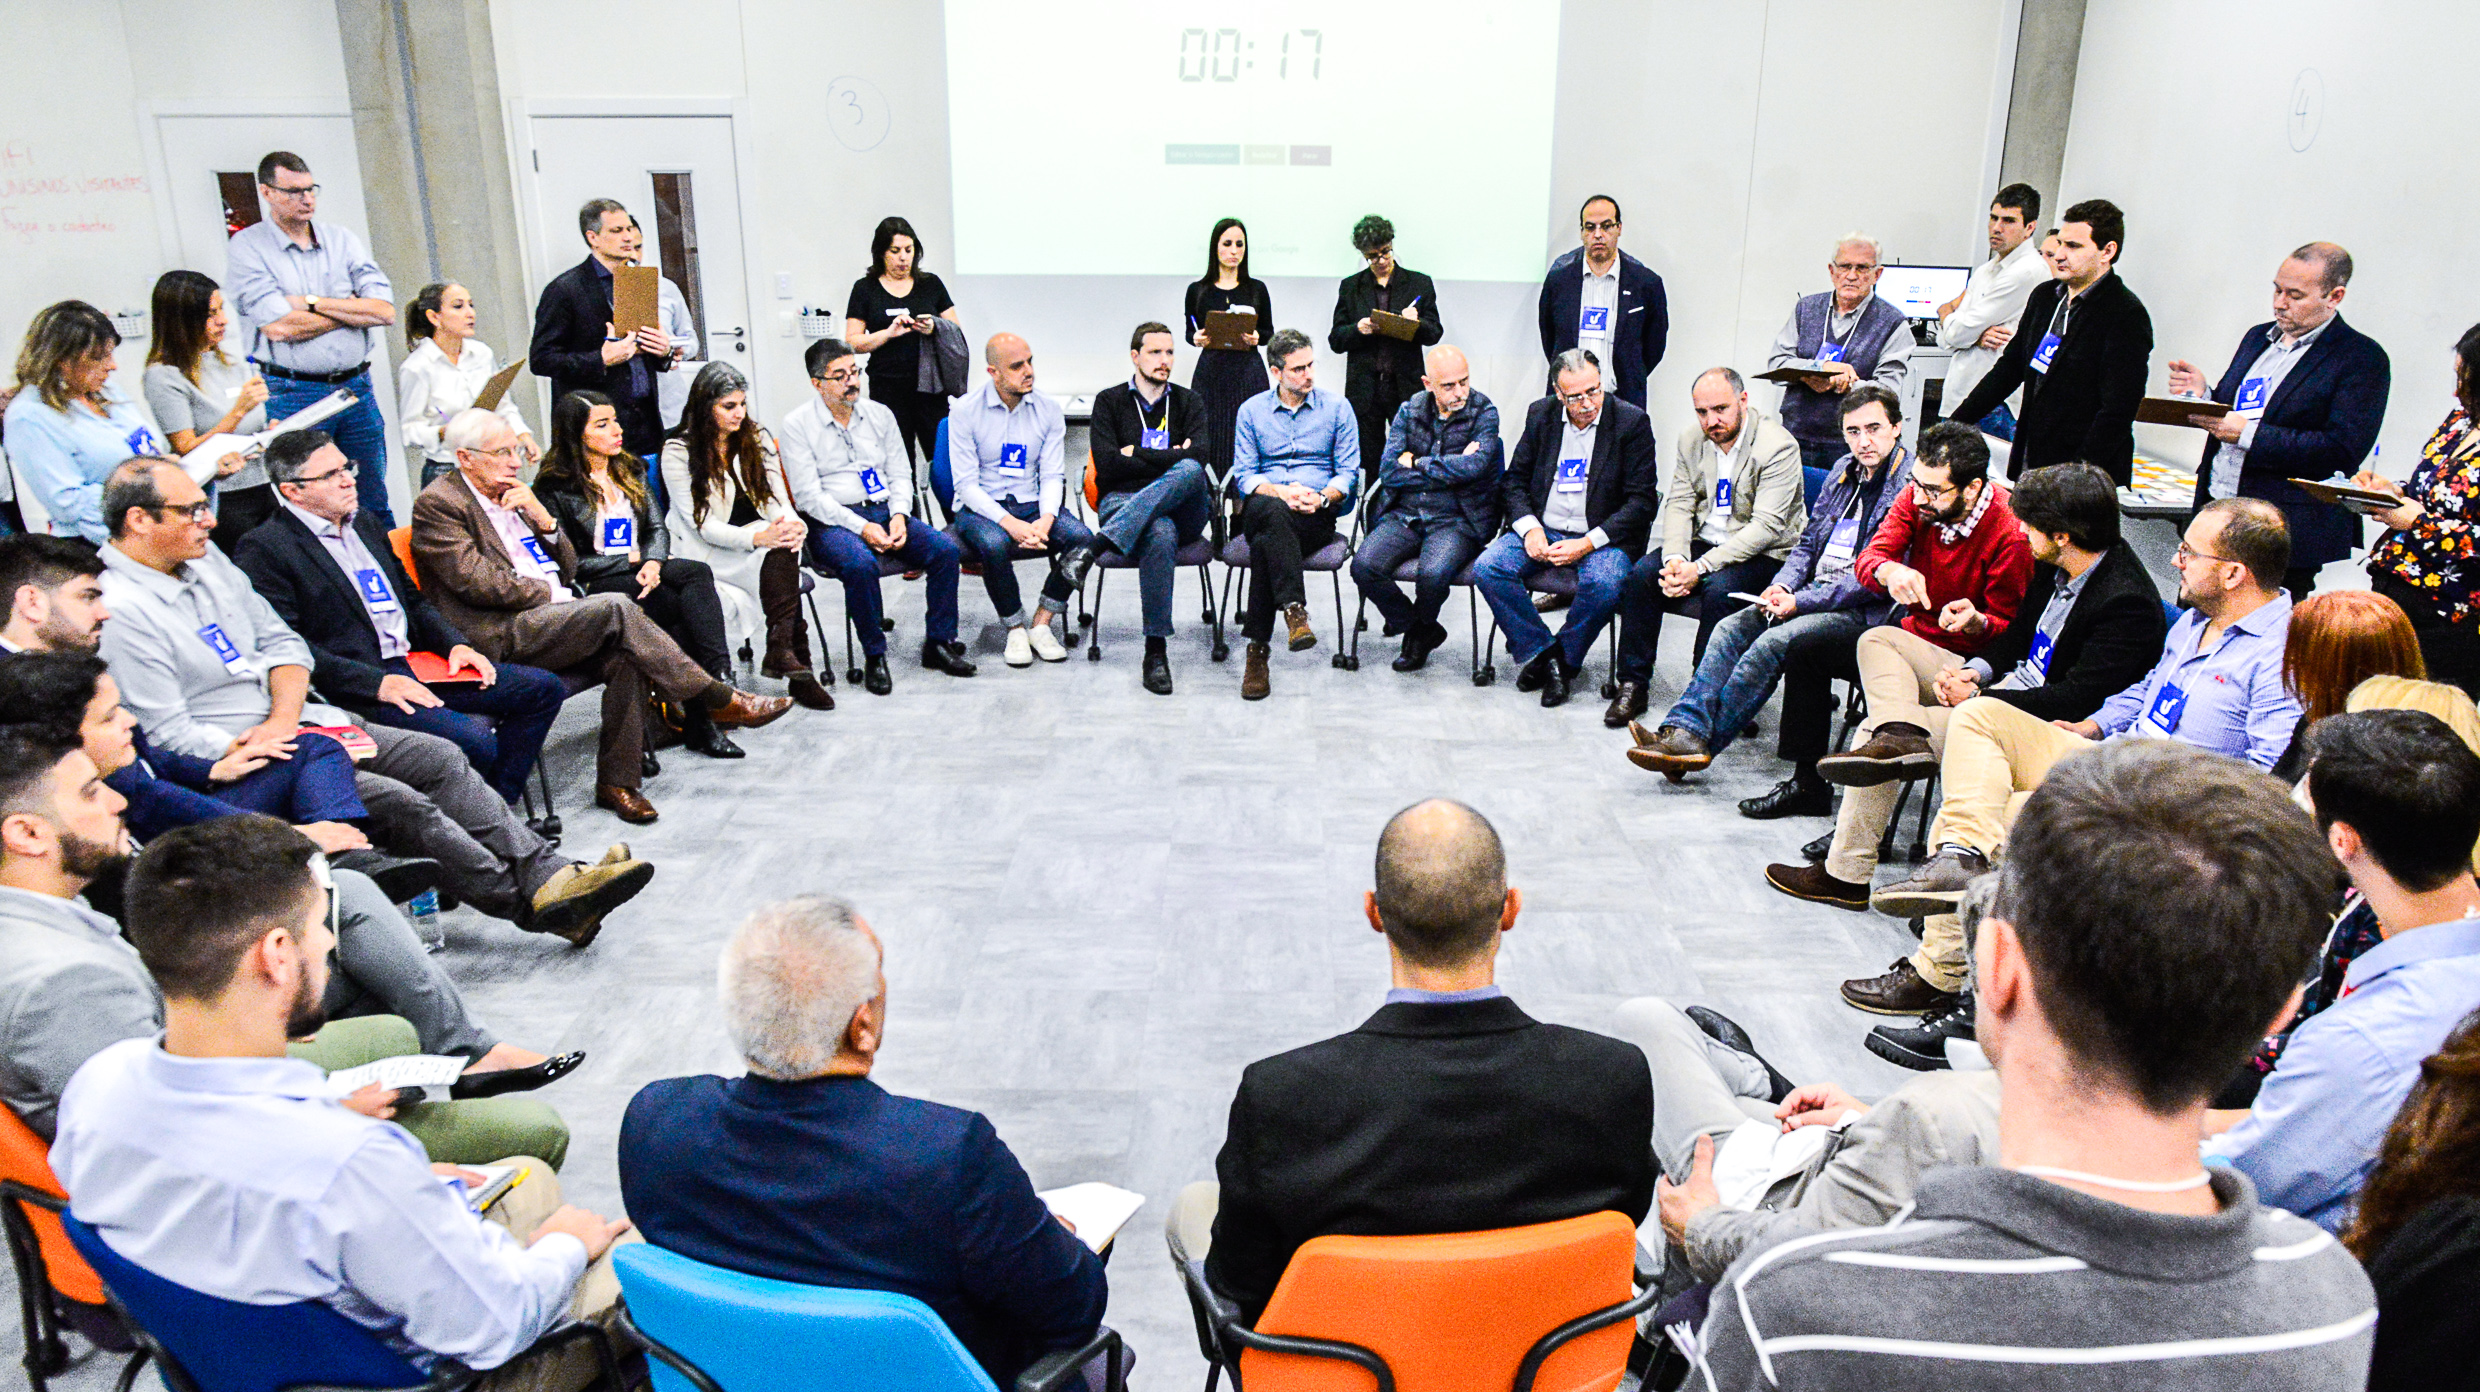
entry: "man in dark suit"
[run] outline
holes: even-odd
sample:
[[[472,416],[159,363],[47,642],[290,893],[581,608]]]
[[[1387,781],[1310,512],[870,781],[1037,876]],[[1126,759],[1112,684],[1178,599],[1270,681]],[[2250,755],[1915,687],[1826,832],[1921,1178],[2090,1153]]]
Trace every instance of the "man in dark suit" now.
[[[648,1083],[627,1106],[616,1146],[624,1203],[650,1243],[700,1261],[779,1281],[895,1292],[928,1304],[1001,1388],[1047,1352],[1078,1347],[1096,1331],[1107,1301],[1104,1263],[1044,1207],[1020,1164],[981,1113],[890,1094],[869,1078],[888,1016],[883,947],[866,922],[841,901],[805,896],[763,908],[743,923],[723,951],[719,974],[726,1028],[748,1064],[744,1077],[687,1076]]]
[[[611,199],[594,199],[580,208],[579,228],[591,252],[586,259],[548,282],[538,302],[529,354],[530,371],[550,381],[552,403],[571,391],[586,389],[603,392],[615,403],[626,449],[651,461],[662,448],[664,432],[655,373],[670,370],[675,357],[673,342],[658,325],[641,328],[631,337],[613,337],[614,269],[635,264],[643,234],[624,206]]]
[[[2022,385],[2026,394],[2009,460],[2013,476],[2050,464],[2081,461],[2103,469],[2118,487],[2128,486],[2132,476],[2133,420],[2142,396],[2154,337],[2148,311],[2113,270],[2125,236],[2123,214],[2110,202],[2095,199],[2076,204],[2062,214],[2051,282],[2034,290],[2006,348],[1977,386],[1962,401],[1945,410],[1946,418],[1975,424]]]
[[[1647,415],[1630,404],[1605,398],[1599,366],[1581,349],[1570,349],[1554,362],[1554,395],[1534,402],[1501,485],[1501,507],[1512,528],[1490,544],[1473,567],[1474,582],[1489,604],[1520,668],[1518,691],[1540,690],[1545,708],[1564,704],[1591,645],[1616,608],[1635,559],[1643,552],[1658,505],[1658,450]],[[1526,582],[1552,567],[1572,567],[1576,575],[1576,597],[1561,630],[1554,637],[1532,603]]]
[[[1539,333],[1545,359],[1555,359],[1566,350],[1582,346],[1592,350],[1604,367],[1605,391],[1642,410],[1647,402],[1647,379],[1665,355],[1668,325],[1667,296],[1661,276],[1619,249],[1622,226],[1620,206],[1608,195],[1594,195],[1579,209],[1581,245],[1553,261],[1538,300]]]
[[[2217,418],[2190,417],[2209,436],[2199,469],[2194,507],[2231,495],[2263,498],[2283,510],[2293,547],[2284,583],[2295,601],[2306,597],[2323,565],[2348,558],[2363,540],[2359,517],[2342,506],[2318,502],[2289,479],[2356,475],[2375,444],[2390,394],[2390,362],[2382,346],[2344,322],[2338,311],[2354,266],[2348,251],[2333,242],[2313,242],[2291,253],[2274,276],[2273,320],[2248,330],[2210,397],[2233,408]],[[2174,359],[2169,366],[2173,394],[2203,397],[2206,379],[2195,364]]]
[[[1506,884],[1503,846],[1491,825],[1467,805],[1432,799],[1395,815],[1379,840],[1367,918],[1388,939],[1393,983],[1385,1005],[1355,1031],[1251,1064],[1235,1094],[1218,1163],[1219,1198],[1194,1185],[1178,1202],[1183,1213],[1215,1203],[1206,1280],[1254,1322],[1301,1244],[1325,1234],[1398,1235],[1475,1231],[1544,1223],[1612,1209],[1641,1223],[1653,1198],[1652,1090],[1644,1054],[1634,1044],[1531,1019],[1493,981],[1498,942],[1521,911],[1521,894]]]
[[[717,728],[750,728],[770,723],[790,708],[791,699],[740,692],[701,669],[630,597],[617,591],[579,596],[574,587],[577,559],[568,534],[519,478],[516,442],[504,419],[472,408],[449,421],[445,435],[459,466],[422,491],[412,508],[412,550],[442,616],[493,661],[526,660],[545,668],[592,667],[605,681],[595,803],[635,825],[654,821],[659,814],[641,792],[649,689]]]
[[[1389,220],[1372,214],[1355,223],[1352,233],[1353,248],[1367,261],[1367,269],[1341,281],[1328,343],[1331,350],[1347,356],[1344,397],[1354,412],[1360,438],[1360,457],[1366,479],[1373,484],[1381,466],[1386,431],[1397,410],[1418,390],[1423,371],[1422,350],[1443,340],[1435,286],[1428,275],[1398,265],[1394,258],[1395,229]],[[1416,320],[1412,339],[1396,338],[1379,328],[1371,316],[1381,311]]]
[[[496,792],[516,803],[566,695],[560,677],[536,667],[492,664],[437,612],[399,563],[382,520],[359,510],[354,470],[324,432],[313,429],[281,435],[268,446],[264,464],[284,504],[235,547],[234,561],[276,612],[312,648],[312,683],[324,698],[370,721],[441,736],[457,744]],[[408,656],[415,651],[443,656],[451,676],[470,669],[478,679],[427,685],[416,678]]]

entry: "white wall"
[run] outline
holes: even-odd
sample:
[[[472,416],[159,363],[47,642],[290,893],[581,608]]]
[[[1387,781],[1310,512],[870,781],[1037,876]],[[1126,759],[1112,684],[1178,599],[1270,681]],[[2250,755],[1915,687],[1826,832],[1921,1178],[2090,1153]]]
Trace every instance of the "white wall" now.
[[[2387,473],[2406,475],[2426,437],[2450,407],[2450,346],[2479,315],[2461,233],[2470,220],[2474,164],[2459,95],[2468,89],[2471,54],[2480,51],[2480,7],[2377,0],[2340,9],[2290,0],[2168,6],[2143,0],[2089,0],[2063,179],[2069,198],[2107,196],[2127,211],[2129,248],[2118,269],[2151,310],[2157,339],[2152,386],[2164,386],[2169,358],[2192,360],[2216,381],[2246,328],[2269,319],[2270,277],[2287,251],[2312,239],[2338,240],[2354,254],[2357,272],[2342,313],[2389,350],[2394,388],[2380,441]],[[2139,426],[2139,448],[2193,465],[2203,442],[2197,431]],[[2312,119],[2294,120],[2293,93],[2308,78]]]
[[[2013,26],[2014,0],[1742,0],[1568,0],[1562,27],[1553,206],[1543,210],[1545,262],[1575,243],[1573,207],[1589,191],[1611,191],[1629,208],[1626,246],[1666,276],[1674,306],[1670,363],[1655,378],[1656,423],[1666,434],[1687,424],[1687,379],[1715,361],[1755,366],[1795,295],[1823,287],[1832,238],[1853,226],[1876,231],[1906,261],[1964,262],[1976,247]],[[804,303],[841,307],[879,217],[898,212],[915,223],[975,339],[1005,327],[1029,337],[1048,387],[1091,390],[1125,374],[1125,329],[1146,318],[1176,319],[1185,278],[958,277],[953,267],[941,7],[810,0],[749,0],[687,12],[658,0],[495,0],[492,12],[503,94],[514,114],[530,99],[724,97],[742,101],[754,160],[745,211],[760,333],[752,345],[762,412],[782,412],[804,392],[797,357],[806,340],[783,337],[772,316]],[[1446,283],[1439,293],[1450,336],[1472,355],[1477,382],[1513,416],[1541,390],[1534,285]],[[825,132],[827,83],[846,74],[869,81],[888,99],[888,136],[865,153],[844,149]],[[1277,322],[1323,335],[1334,302],[1332,280],[1271,280]],[[1421,244],[1447,230],[1401,225],[1398,244],[1407,265],[1422,266]],[[661,43],[597,45],[591,63],[577,58],[582,35],[661,35]],[[1455,120],[1489,120],[1486,105],[1466,113],[1407,111],[1451,139]],[[1096,190],[1094,235],[1109,236],[1108,191]],[[1877,61],[1857,66],[1842,61],[1860,35]],[[777,272],[793,275],[793,299],[773,297]],[[1337,227],[1338,275],[1355,264]],[[1060,159],[1059,178],[1079,178],[1073,157]],[[1089,75],[1063,72],[1048,80],[1085,85]],[[1339,386],[1340,360],[1321,368]]]

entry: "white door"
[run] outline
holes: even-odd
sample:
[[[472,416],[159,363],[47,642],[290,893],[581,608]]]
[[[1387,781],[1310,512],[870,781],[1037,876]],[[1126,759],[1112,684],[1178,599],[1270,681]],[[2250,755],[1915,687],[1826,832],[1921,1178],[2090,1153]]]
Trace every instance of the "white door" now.
[[[696,368],[709,359],[730,362],[752,381],[753,407],[756,403],[736,159],[731,116],[647,116],[539,115],[529,118],[536,209],[537,287],[576,264],[587,254],[576,220],[579,207],[596,198],[617,199],[635,215],[643,234],[644,264],[657,266],[685,300],[700,338],[691,360],[658,377],[666,425],[676,423]]]
[[[165,178],[157,193],[158,214],[164,221],[179,266],[203,272],[221,284],[227,279],[225,242],[234,230],[266,215],[254,185],[257,162],[270,151],[285,150],[301,155],[321,187],[316,219],[341,224],[370,243],[352,121],[350,115],[157,114],[155,133],[163,154]],[[373,383],[384,419],[396,420],[388,353],[380,351],[372,357]],[[420,288],[421,267],[384,267],[400,309]],[[251,335],[235,316],[227,337],[227,352],[248,353]],[[390,497],[400,500],[411,498],[398,449],[390,477]]]

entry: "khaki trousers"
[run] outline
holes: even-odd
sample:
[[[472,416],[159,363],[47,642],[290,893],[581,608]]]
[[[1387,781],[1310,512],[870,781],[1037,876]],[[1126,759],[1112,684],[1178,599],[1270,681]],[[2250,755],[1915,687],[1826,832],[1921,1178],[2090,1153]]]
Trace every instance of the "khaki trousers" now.
[[[673,702],[698,700],[715,682],[715,677],[701,668],[626,595],[603,593],[530,609],[513,617],[504,650],[489,657],[560,671],[590,665],[604,681],[597,783],[634,789],[641,786],[649,688]]]
[[[1933,846],[1964,845],[1995,861],[2003,846],[2007,827],[2021,804],[2018,797],[2034,790],[2060,759],[2098,744],[1992,697],[1975,697],[1954,710],[1940,769],[1945,798],[1930,833]]]
[[[1936,701],[1934,680],[1941,671],[1960,665],[1959,656],[1897,626],[1880,626],[1866,631],[1856,643],[1855,660],[1867,701],[1868,718],[1855,735],[1854,748],[1864,744],[1886,723],[1905,723],[1927,730],[1933,753],[1943,759],[1951,710]],[[1834,841],[1824,868],[1833,877],[1862,885],[1870,883],[1878,863],[1878,848],[1904,785],[1890,782],[1871,787],[1846,787],[1838,813]]]
[[[602,1375],[592,1344],[580,1341],[538,1358],[520,1358],[494,1371],[478,1385],[478,1392],[580,1392]],[[513,1156],[496,1163],[513,1164],[528,1171],[523,1181],[510,1190],[484,1215],[524,1242],[563,1202],[559,1181],[549,1165],[530,1157]],[[569,1319],[596,1324],[609,1330],[621,1292],[611,1260],[619,1245],[644,1240],[633,1228],[584,1271],[565,1314]]]

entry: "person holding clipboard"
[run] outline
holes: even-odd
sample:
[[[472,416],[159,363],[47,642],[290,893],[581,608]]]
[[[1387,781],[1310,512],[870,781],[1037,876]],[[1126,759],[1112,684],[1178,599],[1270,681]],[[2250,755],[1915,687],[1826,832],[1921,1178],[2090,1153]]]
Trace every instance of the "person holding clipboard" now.
[[[1190,384],[1205,404],[1208,467],[1216,477],[1227,477],[1232,464],[1235,420],[1243,402],[1269,389],[1268,369],[1259,350],[1272,331],[1271,299],[1266,286],[1249,273],[1247,228],[1239,218],[1218,219],[1210,235],[1207,274],[1187,287],[1183,319],[1190,341],[1201,350]],[[1210,340],[1208,316],[1250,311],[1256,327],[1243,331],[1234,345]]]
[[[497,380],[503,371],[489,346],[474,338],[476,311],[470,291],[458,283],[433,284],[419,291],[406,312],[408,354],[399,373],[399,419],[403,444],[420,454],[419,476],[422,488],[455,468],[454,452],[444,444],[444,426],[456,413],[476,404],[497,384],[496,400],[485,406],[507,421],[530,461],[540,461],[541,451],[507,390],[509,383]]]
[[[1387,429],[1397,411],[1421,387],[1423,351],[1444,339],[1435,286],[1428,275],[1400,266],[1394,258],[1395,229],[1388,219],[1374,215],[1363,217],[1352,229],[1353,248],[1367,261],[1366,269],[1340,282],[1328,348],[1347,357],[1344,395],[1359,427],[1361,468],[1371,483],[1382,465]]]
[[[926,462],[934,454],[937,423],[950,413],[946,395],[919,390],[920,352],[935,340],[934,316],[961,325],[954,303],[939,277],[921,268],[922,246],[909,221],[892,215],[879,222],[871,238],[872,272],[855,281],[848,299],[843,337],[855,351],[866,355],[870,399],[888,407],[895,414],[904,448]]]

